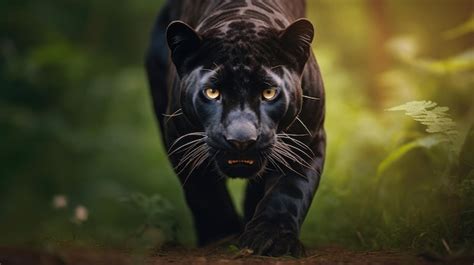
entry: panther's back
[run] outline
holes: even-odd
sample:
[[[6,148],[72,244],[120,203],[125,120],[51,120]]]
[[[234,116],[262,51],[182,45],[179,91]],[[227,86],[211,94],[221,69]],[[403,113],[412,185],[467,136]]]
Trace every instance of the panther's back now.
[[[306,1],[302,0],[267,0],[263,1],[259,0],[199,0],[195,1],[191,0],[182,0],[174,6],[173,13],[178,16],[174,19],[179,19],[187,23],[198,30],[203,29],[214,28],[220,23],[225,23],[235,19],[254,20],[264,22],[270,26],[277,28],[282,28],[288,25],[291,21],[305,16],[306,5]]]

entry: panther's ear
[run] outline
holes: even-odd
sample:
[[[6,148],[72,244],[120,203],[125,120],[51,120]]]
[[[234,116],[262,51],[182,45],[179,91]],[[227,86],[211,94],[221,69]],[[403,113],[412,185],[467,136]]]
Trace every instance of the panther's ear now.
[[[297,67],[297,71],[301,73],[310,55],[311,43],[314,37],[314,28],[312,24],[309,20],[305,19],[298,19],[290,25],[285,29],[281,31],[280,36],[283,46],[295,59],[292,63]]]
[[[169,48],[170,48],[172,61],[175,65],[179,75],[181,75],[184,70],[185,72],[185,65],[186,61],[200,46],[201,42],[201,38],[195,30],[185,23],[181,21],[173,21],[168,26],[166,35]]]

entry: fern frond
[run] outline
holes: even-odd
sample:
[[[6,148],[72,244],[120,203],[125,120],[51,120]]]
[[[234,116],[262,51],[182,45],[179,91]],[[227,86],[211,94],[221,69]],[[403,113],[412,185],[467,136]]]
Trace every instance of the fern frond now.
[[[379,164],[377,171],[377,176],[380,177],[385,171],[408,153],[417,148],[422,148],[429,149],[441,143],[448,143],[450,152],[448,158],[451,162],[457,152],[455,142],[458,135],[457,126],[455,121],[448,115],[449,107],[438,106],[437,102],[429,101],[411,101],[399,106],[388,109],[386,111],[404,111],[406,115],[411,117],[416,121],[426,126],[426,132],[430,133],[430,135],[420,138],[414,140],[404,144],[393,151]],[[450,166],[445,169],[449,170]]]
[[[454,145],[458,132],[456,128],[457,126],[455,121],[448,115],[449,108],[440,106],[436,102],[430,101],[412,101],[399,106],[388,109],[388,111],[405,111],[405,115],[412,117],[416,121],[426,126],[426,132],[434,134],[439,134],[442,136],[452,144]]]

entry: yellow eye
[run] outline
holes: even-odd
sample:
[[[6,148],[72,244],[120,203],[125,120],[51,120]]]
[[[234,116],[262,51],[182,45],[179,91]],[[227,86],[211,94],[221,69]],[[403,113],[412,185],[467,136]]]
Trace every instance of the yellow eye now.
[[[263,99],[269,101],[274,100],[277,94],[277,89],[273,87],[272,88],[268,88],[264,90],[263,89],[262,95]]]
[[[220,91],[216,89],[210,88],[206,88],[204,91],[205,96],[209,99],[211,100],[215,100],[219,98],[220,96]]]

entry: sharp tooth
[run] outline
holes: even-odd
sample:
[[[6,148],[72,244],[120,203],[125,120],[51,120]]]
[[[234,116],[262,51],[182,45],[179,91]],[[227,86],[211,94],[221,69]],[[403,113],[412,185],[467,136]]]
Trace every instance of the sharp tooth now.
[[[238,164],[241,163],[251,165],[253,165],[255,161],[253,160],[229,160],[226,162],[230,165]]]

